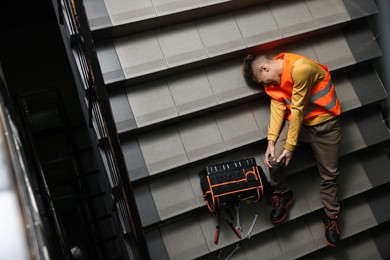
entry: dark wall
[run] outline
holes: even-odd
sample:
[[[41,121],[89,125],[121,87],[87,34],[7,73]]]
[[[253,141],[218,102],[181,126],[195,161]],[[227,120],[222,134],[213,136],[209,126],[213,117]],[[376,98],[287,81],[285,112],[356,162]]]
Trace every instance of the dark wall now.
[[[23,1],[22,5],[20,1],[7,1],[3,3],[6,7],[2,8],[6,15],[1,17],[0,24],[2,35],[0,51],[0,59],[11,97],[14,101],[18,96],[38,92],[47,89],[56,88],[60,90],[69,117],[77,121],[82,119],[78,106],[74,104],[78,101],[74,82],[65,51],[51,1],[47,0],[39,1]]]

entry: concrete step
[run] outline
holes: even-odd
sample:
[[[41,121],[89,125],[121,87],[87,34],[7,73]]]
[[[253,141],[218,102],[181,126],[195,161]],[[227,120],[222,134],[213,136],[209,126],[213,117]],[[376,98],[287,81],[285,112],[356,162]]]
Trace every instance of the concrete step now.
[[[311,32],[318,35],[330,30],[331,26],[340,27],[352,21],[364,18],[377,12],[375,5],[372,0],[368,2],[371,7],[363,10],[361,5],[354,6],[354,14],[350,13],[343,4],[327,5],[319,1],[310,1],[309,5],[304,1],[277,1],[270,6],[264,5],[239,12],[232,12],[200,20],[177,24],[159,29],[107,40],[96,42],[96,49],[107,88],[130,86],[147,80],[160,78],[166,75],[175,74],[180,70],[185,70],[203,67],[208,64],[213,64],[220,60],[224,60],[241,57],[244,52],[264,49],[266,44],[273,42],[273,47],[285,44],[290,41],[296,36],[307,34]],[[317,8],[322,8],[319,13]],[[259,30],[258,24],[262,25]]]
[[[135,184],[133,185],[140,213],[142,217],[144,226],[155,224],[183,214],[187,213],[205,206],[200,185],[198,173],[207,165],[209,165],[246,158],[254,157],[269,179],[269,174],[263,163],[263,153],[266,148],[266,144],[256,144],[256,145],[227,154],[203,161],[179,171],[174,172],[170,174],[151,179],[148,183]],[[366,116],[361,113],[354,115],[360,118],[360,121],[346,116],[342,118],[342,133],[343,137],[340,146],[340,156],[346,157],[348,162],[354,167],[359,167],[355,159],[348,159],[352,155],[360,150],[369,148],[390,139],[387,128],[383,123],[379,113],[375,115],[371,115],[370,132],[366,132],[365,121]],[[294,160],[290,166],[289,174],[295,174],[315,167],[314,160],[311,154],[311,150],[306,146],[299,148],[294,156]],[[387,158],[377,157],[373,157],[380,161],[377,165],[386,164]],[[178,193],[183,193],[183,195],[177,196]],[[384,183],[380,178],[379,183]],[[370,160],[376,160],[369,156]],[[374,135],[377,139],[374,142]]]
[[[119,133],[124,133],[145,128],[155,128],[160,123],[166,124],[170,122],[176,122],[195,115],[208,113],[208,111],[223,109],[237,103],[244,103],[257,98],[261,93],[261,89],[247,84],[241,74],[242,63],[238,58],[229,61],[206,67],[202,69],[179,74],[162,79],[114,91],[109,93],[114,117]],[[358,38],[359,42],[370,42],[373,36],[370,30],[366,28],[358,33],[345,33],[337,32],[309,40],[304,43],[287,45],[280,49],[275,50],[271,55],[278,51],[295,52],[312,58],[329,65],[331,72],[336,75],[339,70],[376,58],[382,54],[375,42],[361,50],[354,46],[352,39]],[[352,72],[347,76],[351,79],[346,78],[344,73],[333,80],[340,81],[344,92],[349,92],[344,101],[367,95],[366,87],[359,87],[360,80],[352,80],[361,77],[358,73]],[[360,91],[365,94],[353,94],[353,88],[358,88],[354,91]],[[339,90],[339,84],[335,84]],[[373,78],[373,82],[378,82]]]
[[[243,1],[221,0],[184,0],[178,1],[172,0],[134,1],[130,2],[129,0],[115,1],[110,0],[100,1],[86,1],[86,8],[93,35],[95,39],[110,38],[115,38],[144,31],[156,29],[176,24],[205,18],[228,12],[235,11],[246,8],[258,6],[270,2],[275,2],[275,0],[247,0]]]
[[[250,103],[234,107],[230,109],[200,117],[196,119],[173,126],[163,128],[138,136],[137,141],[133,143],[132,139],[122,139],[123,150],[129,171],[131,181],[139,180],[146,177],[153,176],[178,168],[182,168],[188,165],[204,159],[236,149],[242,146],[249,145],[265,139],[269,120],[268,111],[269,107],[268,102],[265,98],[265,102],[253,101]],[[357,98],[353,103],[347,90],[345,93],[349,97],[342,98],[343,91],[340,91],[340,101],[347,101],[346,105],[343,109],[343,113],[347,113],[355,109]],[[377,102],[386,95],[381,85],[379,85],[378,89]],[[135,159],[139,165],[143,163],[138,159],[143,157],[144,165],[136,168],[132,168]],[[347,120],[346,122],[359,122],[360,119]],[[348,143],[348,136],[343,141]],[[143,155],[134,156],[135,153]],[[354,146],[358,144],[350,144]],[[143,167],[142,171],[139,169]]]
[[[346,17],[355,17],[361,15],[362,12],[368,13],[377,11],[374,3],[370,1],[357,1],[351,3],[340,0],[334,0],[330,3],[325,3],[319,0],[313,1],[307,1],[301,0],[294,3],[287,3],[281,1],[271,0],[262,0],[258,1],[252,0],[239,1],[229,0],[183,0],[179,1],[171,0],[132,1],[128,0],[115,1],[111,0],[86,0],[85,6],[91,29],[96,37],[115,37],[126,33],[128,34],[157,28],[170,25],[217,15],[222,13],[234,11],[247,8],[248,11],[257,7],[268,8],[280,10],[288,10],[293,6],[293,8],[299,7],[305,11],[308,9],[316,19],[318,24],[325,23],[331,23],[337,19],[346,19]]]
[[[223,257],[227,256],[237,242],[241,242],[242,248],[235,257],[246,259],[272,259],[280,257],[282,259],[295,259],[327,246],[324,238],[322,222],[320,218],[321,210],[312,210],[302,211],[300,215],[293,217],[291,212],[290,220],[276,227],[270,223],[268,213],[270,209],[268,205],[260,203],[250,210],[251,214],[248,219],[243,219],[244,224],[243,229],[247,230],[253,218],[255,210],[261,212],[255,224],[255,231],[250,239],[238,239],[227,225],[222,226],[218,246],[213,243],[216,221],[216,216],[206,212],[199,213],[181,222],[177,222],[160,228],[161,236],[167,252],[169,259],[192,259],[200,257],[214,258],[223,248]],[[370,193],[379,193],[383,203],[390,198],[390,193],[388,187],[382,192],[382,186],[369,191],[346,198],[341,199],[342,212],[339,222],[341,233],[341,240],[345,239],[383,223],[377,220],[378,211],[372,208],[374,202],[370,198]],[[389,210],[389,204],[382,203],[382,210]],[[386,214],[385,218],[389,221],[390,215]],[[291,208],[292,212],[296,205]]]
[[[356,257],[351,251],[355,244],[367,246],[366,254],[374,258],[378,255],[369,239],[356,238],[390,219],[388,202],[390,176],[386,173],[390,165],[389,160],[381,148],[390,139],[389,132],[375,104],[386,96],[383,86],[369,63],[382,54],[371,31],[364,22],[368,17],[378,12],[374,0],[345,1],[341,0],[253,1],[201,0],[160,0],[136,1],[90,0],[85,2],[101,67],[121,141],[122,147],[151,254],[153,259],[214,259],[219,250],[223,249],[222,257],[226,257],[239,240],[225,225],[222,229],[219,245],[212,243],[217,218],[206,209],[200,188],[198,173],[206,165],[250,157],[255,157],[259,165],[267,172],[262,162],[269,115],[268,100],[259,90],[248,85],[241,76],[241,59],[247,52],[268,51],[272,55],[278,52],[295,52],[311,57],[330,67],[342,108],[342,142],[340,148],[340,195],[343,209],[341,219],[342,237],[341,256]],[[287,222],[277,227],[270,224],[268,214],[270,206],[264,203],[243,206],[241,222],[246,232],[256,210],[263,212],[257,222],[252,239],[242,239],[242,249],[233,257],[239,259],[293,259],[317,254],[326,250],[319,213],[322,206],[318,193],[316,168],[308,147],[302,146],[290,168],[289,179],[297,198]]]
[[[379,260],[386,259],[385,257],[381,256],[381,252],[379,251],[375,240],[375,236],[373,235],[371,230],[367,230],[352,236],[342,241],[341,243],[342,247],[334,248],[329,247],[323,248],[298,259],[305,260],[316,259],[320,260],[331,259],[366,259]],[[389,234],[390,234],[390,229],[383,230]],[[378,225],[379,228],[383,227],[385,225]]]

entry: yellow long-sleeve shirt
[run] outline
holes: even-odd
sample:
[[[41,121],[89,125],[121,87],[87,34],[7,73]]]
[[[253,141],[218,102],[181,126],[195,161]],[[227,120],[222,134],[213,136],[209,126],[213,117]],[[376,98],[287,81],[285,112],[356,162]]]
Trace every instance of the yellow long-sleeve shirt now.
[[[291,100],[291,112],[290,125],[286,142],[285,149],[290,151],[294,150],[298,142],[298,137],[302,124],[310,126],[320,124],[336,116],[330,113],[320,115],[303,121],[304,115],[304,110],[308,101],[311,88],[323,80],[326,74],[325,70],[319,66],[314,61],[304,58],[302,58],[295,61],[292,67],[293,90]],[[271,112],[270,117],[270,123],[268,127],[268,140],[276,141],[279,136],[285,117],[286,107],[284,102],[280,102],[271,98],[271,103],[270,108]]]

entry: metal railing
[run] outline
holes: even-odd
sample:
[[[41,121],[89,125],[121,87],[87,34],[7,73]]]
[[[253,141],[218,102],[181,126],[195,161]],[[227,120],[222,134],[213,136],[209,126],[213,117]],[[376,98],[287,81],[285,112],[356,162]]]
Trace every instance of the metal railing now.
[[[43,225],[35,197],[30,180],[27,162],[24,151],[17,128],[14,124],[14,117],[7,106],[11,103],[8,100],[8,94],[5,89],[4,82],[0,78],[0,174],[0,201],[2,212],[0,216],[0,253],[0,259],[23,259],[46,260],[50,260],[48,245]]]
[[[99,64],[92,36],[84,7],[83,1],[67,0],[58,0],[58,9],[60,16],[60,22],[67,26],[69,39],[73,54],[75,58],[83,84],[85,93],[85,103],[89,112],[89,121],[90,127],[94,129],[100,146],[104,152],[105,158],[101,158],[106,162],[106,170],[111,181],[112,197],[116,213],[122,225],[124,238],[129,241],[134,259],[150,259],[149,253],[145,239],[144,232],[135,199],[129,178],[127,174],[127,169],[119,138],[105,86],[102,73]]]

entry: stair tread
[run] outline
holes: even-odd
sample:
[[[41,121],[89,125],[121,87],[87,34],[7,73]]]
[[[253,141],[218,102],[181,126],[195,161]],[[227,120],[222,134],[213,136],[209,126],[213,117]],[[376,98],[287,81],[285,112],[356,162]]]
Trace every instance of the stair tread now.
[[[164,221],[199,208],[205,207],[202,190],[200,188],[200,181],[198,173],[203,169],[204,165],[211,165],[233,160],[237,160],[252,157],[256,158],[258,164],[264,171],[269,180],[269,174],[262,162],[263,154],[260,150],[265,152],[265,147],[262,149],[254,148],[244,150],[249,155],[245,156],[241,153],[233,154],[228,158],[224,157],[211,161],[207,162],[203,165],[200,164],[195,167],[166,176],[149,181],[150,192],[156,206],[156,210],[161,220]],[[366,163],[370,160],[361,159],[355,154],[356,150],[352,149],[346,154],[341,155],[340,162],[340,172],[344,172],[340,177],[340,197],[358,194],[365,191],[374,185],[380,185],[389,181],[390,177],[381,175],[380,181],[376,176],[374,168],[380,170],[378,165],[382,165],[386,169],[386,165],[390,166],[388,160],[385,156],[377,155],[379,153],[375,153],[371,156],[376,158],[376,166],[371,166],[372,169],[365,169]],[[314,157],[310,159],[306,155],[310,153],[310,148],[302,150],[301,148],[295,155],[295,164],[293,161],[289,171],[289,175],[300,173],[293,177],[291,186],[298,186],[293,189],[300,193],[302,207],[308,207],[316,209],[321,206],[316,187],[312,187],[308,184],[319,182],[317,174],[311,175],[313,171],[316,172]],[[143,209],[145,206],[139,205],[140,212],[141,216],[146,214]],[[295,204],[296,211],[299,207]],[[308,188],[304,189],[306,183]],[[300,160],[305,157],[307,160]]]
[[[343,207],[341,225],[343,242],[380,224],[387,215],[380,219],[367,194],[378,189],[390,179],[387,175],[378,175],[383,169],[376,165],[389,166],[388,157],[372,148],[390,139],[389,132],[374,104],[382,100],[387,95],[375,72],[361,67],[382,54],[369,27],[347,27],[378,12],[374,1],[355,1],[351,3],[341,0],[323,1],[264,1],[255,4],[256,1],[190,0],[175,1],[171,0],[130,1],[92,0],[86,1],[92,32],[96,39],[96,49],[121,142],[126,163],[147,237],[149,232],[159,233],[149,243],[160,243],[170,259],[211,258],[222,248],[224,258],[239,239],[224,226],[218,247],[212,242],[216,221],[206,209],[199,183],[198,173],[205,165],[253,155],[261,167],[269,117],[267,100],[259,90],[247,85],[241,74],[241,59],[244,53],[264,50],[276,46],[269,54],[290,51],[310,57],[330,67],[335,84],[342,107],[342,126],[343,136],[340,150],[340,195]],[[297,199],[290,212],[290,219],[282,226],[273,227],[265,213],[261,215],[256,225],[252,239],[242,241],[243,249],[235,255],[243,259],[283,257],[295,259],[325,248],[322,223],[317,216],[321,205],[317,187],[311,184],[318,181],[312,155],[295,153],[295,158],[300,162],[291,165],[289,177]],[[268,205],[264,202],[252,207],[241,207],[244,232],[250,224],[255,210],[269,211]],[[108,31],[113,34],[107,39],[99,38]],[[344,250],[342,256],[351,254]]]
[[[265,140],[267,126],[269,121],[269,117],[267,113],[268,103],[261,104],[255,101],[254,102],[233,108],[232,110],[225,110],[219,113],[204,116],[198,119],[175,126],[163,128],[138,136],[137,139],[140,151],[144,159],[147,170],[149,176],[153,176],[192,163],[229,151],[239,147]],[[347,139],[359,136],[359,131],[354,122],[354,120],[347,117],[345,122],[354,127],[347,129],[351,131],[351,135],[345,136],[344,141],[345,145],[341,144],[340,153],[343,154],[345,149],[350,149],[354,146],[365,146],[364,139],[351,141]],[[131,162],[132,158],[130,154],[133,150],[123,149],[125,159]],[[343,113],[351,112],[350,109],[355,109],[355,106],[343,108]],[[121,141],[124,145],[129,140],[125,139]],[[237,122],[241,122],[246,127],[241,127]],[[130,170],[130,179],[134,181]],[[384,91],[381,87],[378,91]]]
[[[190,115],[217,108],[232,103],[253,99],[261,93],[261,89],[250,86],[245,82],[241,74],[241,63],[238,59],[220,64],[166,78],[165,80],[159,80],[130,87],[111,96],[111,103],[114,108],[113,112],[115,121],[119,124],[125,121],[133,125],[131,129],[127,128],[118,128],[120,133],[149,127],[169,120],[173,120]],[[334,34],[327,42],[320,44],[321,40],[313,40],[304,45],[301,54],[319,60],[325,64],[330,63],[331,73],[340,68],[357,64],[345,38],[340,34]],[[335,84],[338,91],[347,91],[348,93],[341,93],[346,105],[353,105],[357,106],[357,102],[349,104],[353,98],[358,99],[351,85],[343,86],[342,90]],[[294,51],[294,45],[285,47],[284,52]],[[345,85],[351,80],[341,77],[340,82]],[[326,54],[332,49],[341,50],[333,55]],[[360,91],[367,93],[367,89],[361,88]],[[369,57],[374,58],[376,54],[372,53]]]
[[[166,27],[161,29],[143,32],[114,39],[96,43],[97,54],[101,64],[103,76],[107,85],[117,82],[128,81],[141,76],[158,72],[162,72],[201,60],[207,61],[212,58],[223,55],[232,55],[232,53],[273,41],[285,39],[292,36],[327,28],[329,24],[324,25],[314,19],[307,5],[300,1],[290,5],[285,1],[280,1],[269,8],[263,7],[256,9],[250,9],[249,12],[255,10],[258,16],[244,13],[229,13],[192,22]],[[261,23],[265,32],[251,29],[252,24],[259,24],[259,16],[270,16],[274,22]],[[332,11],[327,19],[335,26],[346,22],[345,18],[334,16],[338,9]],[[366,12],[353,19],[363,18],[376,12]],[[284,18],[287,13],[296,17],[293,22]],[[336,53],[343,54],[341,49],[335,49]],[[256,37],[257,41],[251,41],[252,37]],[[279,32],[277,38],[273,32]],[[350,17],[348,21],[353,21]]]

